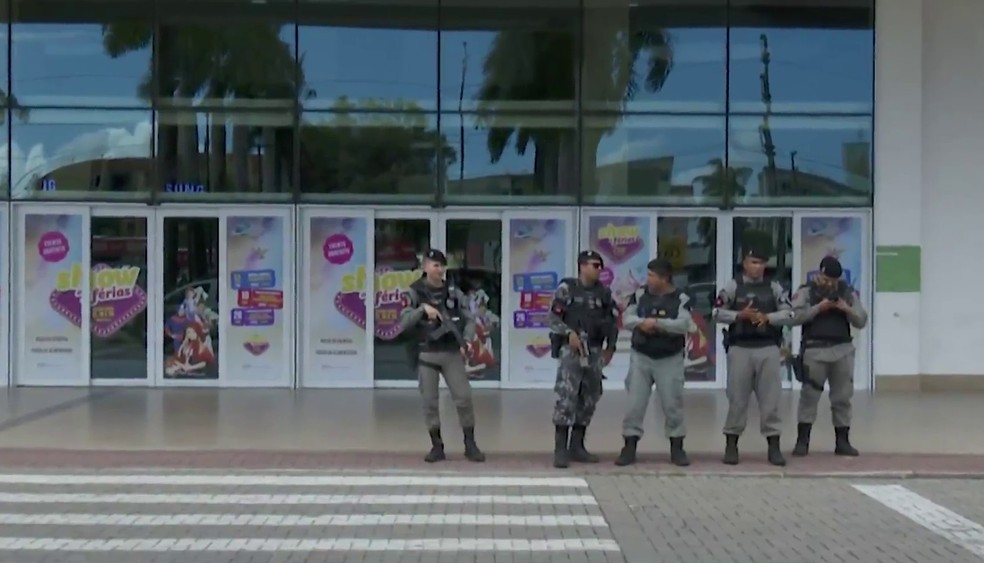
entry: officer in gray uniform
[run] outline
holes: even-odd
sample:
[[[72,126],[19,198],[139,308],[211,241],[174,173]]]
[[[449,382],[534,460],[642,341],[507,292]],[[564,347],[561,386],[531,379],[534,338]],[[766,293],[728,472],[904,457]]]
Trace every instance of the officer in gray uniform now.
[[[683,408],[683,396],[685,380],[684,352],[686,348],[686,335],[698,329],[691,316],[691,301],[688,295],[673,286],[672,279],[672,265],[666,258],[649,261],[646,285],[631,296],[623,315],[623,327],[632,331],[629,371],[625,382],[630,404],[623,420],[624,447],[614,464],[624,466],[635,462],[638,443],[644,432],[644,421],[652,389],[654,385],[664,416],[664,432],[670,443],[670,460],[676,466],[686,466],[690,463],[682,444],[686,433]]]
[[[610,361],[615,351],[618,334],[617,319],[618,311],[610,290],[598,281],[604,264],[600,254],[590,249],[578,254],[579,277],[562,279],[554,295],[549,316],[552,357],[559,359],[555,391],[557,398],[553,415],[555,430],[554,467],[567,468],[571,461],[594,463],[599,461],[599,457],[588,452],[584,444],[585,435],[603,391],[603,369]]]
[[[793,451],[794,456],[808,455],[811,431],[817,415],[818,404],[825,382],[831,383],[829,393],[833,423],[835,430],[835,455],[858,456],[860,452],[851,445],[849,438],[852,410],[851,402],[854,389],[855,348],[850,327],[861,329],[867,325],[868,316],[859,296],[848,283],[841,279],[843,268],[836,258],[827,256],[821,261],[818,274],[813,280],[799,288],[794,296],[792,305],[796,313],[796,324],[802,324],[800,379],[802,383],[798,411],[797,441]]]
[[[729,325],[725,337],[725,347],[727,355],[727,393],[729,408],[724,429],[726,445],[723,463],[731,465],[739,464],[738,441],[746,426],[748,405],[751,394],[755,394],[759,406],[761,422],[760,428],[768,443],[768,462],[781,467],[786,463],[780,449],[780,427],[779,404],[782,388],[780,347],[782,343],[782,327],[793,324],[794,316],[787,294],[778,282],[768,280],[764,276],[768,255],[759,249],[752,248],[745,251],[742,263],[743,273],[726,283],[719,293],[712,314],[717,323]]]
[[[416,366],[426,425],[430,435],[432,447],[424,460],[428,462],[445,460],[439,412],[439,377],[443,375],[458,412],[458,418],[464,434],[465,457],[470,461],[483,462],[486,456],[477,446],[474,433],[475,420],[470,383],[467,376],[464,358],[465,344],[474,336],[475,321],[466,304],[466,298],[458,288],[444,282],[444,272],[447,262],[445,255],[437,250],[428,250],[423,259],[424,276],[412,283],[407,293],[407,305],[401,313],[401,326],[411,340],[410,359]]]

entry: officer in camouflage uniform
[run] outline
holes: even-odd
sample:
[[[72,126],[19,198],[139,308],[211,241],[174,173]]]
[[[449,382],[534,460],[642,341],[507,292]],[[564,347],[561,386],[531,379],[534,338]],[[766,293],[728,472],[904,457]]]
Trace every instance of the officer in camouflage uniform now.
[[[604,259],[597,252],[588,249],[577,256],[579,278],[562,279],[554,295],[549,316],[552,356],[560,360],[555,387],[557,398],[553,415],[555,430],[554,467],[567,468],[571,461],[594,463],[599,461],[599,457],[588,452],[584,444],[585,435],[603,391],[603,369],[610,361],[615,351],[618,334],[617,319],[618,311],[610,290],[599,282]]]
[[[464,434],[465,457],[474,462],[485,462],[485,455],[477,446],[474,433],[475,420],[471,389],[464,360],[465,344],[474,336],[475,320],[466,304],[466,298],[460,290],[444,281],[444,269],[447,264],[446,256],[438,250],[429,250],[424,257],[423,266],[425,274],[411,285],[407,293],[407,305],[400,314],[401,326],[411,340],[411,362],[416,364],[419,387],[423,402],[425,421],[433,446],[425,458],[428,463],[446,459],[441,434],[439,410],[439,378],[443,375],[458,412],[458,418]]]

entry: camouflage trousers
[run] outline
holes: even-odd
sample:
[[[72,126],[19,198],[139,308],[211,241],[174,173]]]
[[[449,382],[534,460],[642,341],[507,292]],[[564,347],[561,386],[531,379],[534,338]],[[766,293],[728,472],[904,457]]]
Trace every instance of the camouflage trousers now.
[[[580,366],[580,357],[572,353],[570,348],[565,345],[561,352],[554,390],[557,396],[553,416],[553,425],[560,426],[589,425],[603,392],[601,357],[601,350],[592,350],[590,367]]]

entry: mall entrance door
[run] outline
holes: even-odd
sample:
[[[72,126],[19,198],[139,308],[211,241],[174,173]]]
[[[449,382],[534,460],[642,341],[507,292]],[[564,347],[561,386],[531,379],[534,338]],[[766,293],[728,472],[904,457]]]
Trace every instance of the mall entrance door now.
[[[559,278],[572,273],[575,225],[573,211],[547,209],[536,213],[486,209],[377,211],[312,207],[302,211],[302,302],[306,304],[301,313],[303,387],[349,387],[353,386],[414,387],[418,381],[409,363],[409,341],[398,323],[407,287],[422,275],[420,260],[427,248],[440,248],[448,257],[447,278],[466,294],[468,308],[476,318],[476,336],[466,346],[466,367],[475,387],[552,385],[556,368],[550,357],[545,318],[549,295]]]
[[[270,210],[179,208],[151,209],[145,206],[15,205],[14,307],[14,383],[21,385],[201,385],[290,386],[293,356],[292,334],[293,234],[290,210]]]

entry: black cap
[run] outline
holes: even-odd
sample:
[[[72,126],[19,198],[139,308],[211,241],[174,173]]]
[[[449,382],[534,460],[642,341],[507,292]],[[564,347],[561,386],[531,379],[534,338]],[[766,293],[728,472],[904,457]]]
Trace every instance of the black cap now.
[[[673,270],[671,262],[665,258],[661,257],[651,260],[647,265],[647,269],[655,274],[668,277],[672,276]]]
[[[834,256],[826,256],[820,261],[819,270],[825,276],[833,278],[840,278],[844,272],[841,263]]]
[[[751,246],[743,249],[743,253],[742,255],[743,259],[747,257],[767,261],[769,257],[768,253],[763,249],[759,247],[755,246]]]
[[[579,253],[577,258],[577,262],[578,266],[582,265],[588,262],[593,260],[598,261],[604,268],[604,261],[601,255],[597,252],[593,250],[584,250]]]
[[[428,260],[440,263],[441,265],[446,266],[447,264],[447,259],[444,253],[438,250],[434,249],[428,249],[424,254],[424,260]]]

